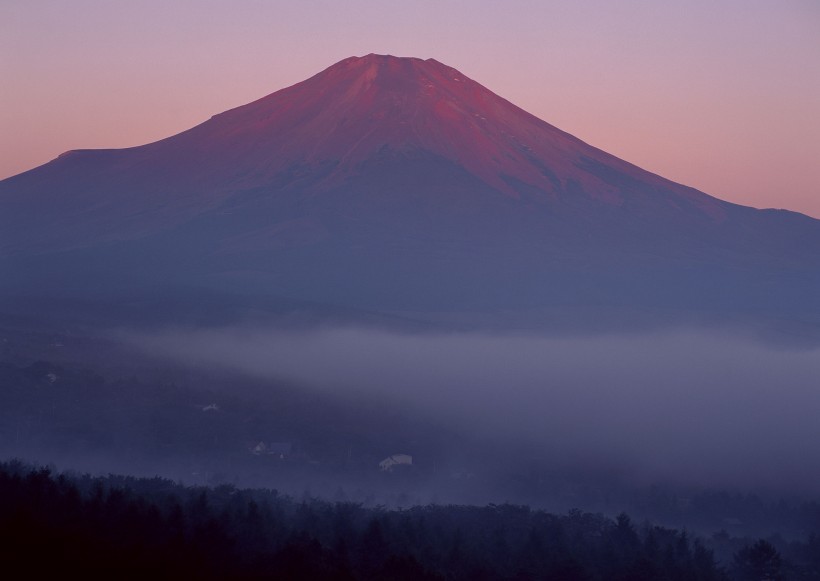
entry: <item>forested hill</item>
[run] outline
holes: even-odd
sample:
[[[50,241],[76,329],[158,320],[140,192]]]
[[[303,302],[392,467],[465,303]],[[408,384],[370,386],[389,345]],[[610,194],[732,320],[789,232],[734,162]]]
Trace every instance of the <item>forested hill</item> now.
[[[626,514],[614,519],[578,511],[559,516],[519,506],[427,506],[398,511],[310,499],[296,500],[269,490],[241,490],[229,485],[213,488],[190,488],[162,479],[65,475],[12,462],[0,465],[0,557],[5,571],[40,575],[82,573],[88,578],[163,576],[191,578],[364,579],[631,579],[693,580],[783,578],[816,579],[819,571],[817,539],[793,545],[795,557],[789,563],[766,541],[751,542],[727,539],[738,547],[733,561],[722,568],[702,541],[683,532],[646,524],[636,526]]]

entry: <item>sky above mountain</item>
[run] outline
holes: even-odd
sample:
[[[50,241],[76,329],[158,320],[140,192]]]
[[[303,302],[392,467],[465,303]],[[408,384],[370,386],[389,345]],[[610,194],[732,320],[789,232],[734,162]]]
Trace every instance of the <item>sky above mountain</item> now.
[[[212,115],[294,83],[345,57],[375,52],[435,59],[449,64],[546,121],[630,162],[727,200],[759,207],[785,207],[820,217],[820,168],[815,159],[820,143],[820,58],[820,8],[811,0],[662,3],[642,1],[569,3],[517,1],[500,4],[488,2],[330,2],[180,1],[172,3],[144,0],[126,3],[45,0],[37,3],[11,1],[0,4],[0,73],[4,79],[0,102],[0,179],[42,164],[69,149],[131,146],[154,141],[193,126]]]

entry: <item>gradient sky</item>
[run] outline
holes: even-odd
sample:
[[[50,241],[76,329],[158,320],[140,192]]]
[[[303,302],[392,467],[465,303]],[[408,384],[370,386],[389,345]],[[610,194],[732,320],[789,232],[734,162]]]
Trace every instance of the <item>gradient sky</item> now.
[[[298,2],[251,0],[129,0],[0,0],[0,179],[34,167],[69,149],[123,147],[150,142],[184,130],[216,114],[293,84],[346,57],[374,52],[436,59],[454,67],[524,109],[598,147],[656,173],[730,201],[756,206],[789,208],[820,217],[820,3],[816,0],[671,0],[509,1],[385,0],[305,0]]]

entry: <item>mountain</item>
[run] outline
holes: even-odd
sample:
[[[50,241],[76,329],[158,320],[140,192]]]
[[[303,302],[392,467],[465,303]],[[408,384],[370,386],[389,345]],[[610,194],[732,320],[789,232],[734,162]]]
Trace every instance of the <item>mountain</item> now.
[[[302,82],[216,116],[189,130],[154,143],[125,149],[71,151],[42,166],[0,182],[0,296],[109,301],[216,294],[232,305],[258,297],[388,313],[525,313],[548,309],[630,309],[703,314],[726,313],[752,314],[820,321],[820,221],[791,211],[755,209],[725,202],[641,169],[593,147],[531,115],[452,68],[433,60],[370,55],[346,59]]]

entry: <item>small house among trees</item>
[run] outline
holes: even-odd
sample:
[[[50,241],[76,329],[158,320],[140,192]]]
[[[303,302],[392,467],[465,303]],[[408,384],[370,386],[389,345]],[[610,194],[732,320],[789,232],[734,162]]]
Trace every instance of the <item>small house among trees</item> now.
[[[293,455],[293,447],[292,443],[280,442],[267,443],[263,441],[259,441],[258,443],[250,446],[250,452],[255,455],[271,455],[281,459],[287,459]]]
[[[405,454],[394,454],[383,460],[379,464],[380,470],[390,472],[397,466],[401,465],[410,466],[413,462],[412,456]]]

